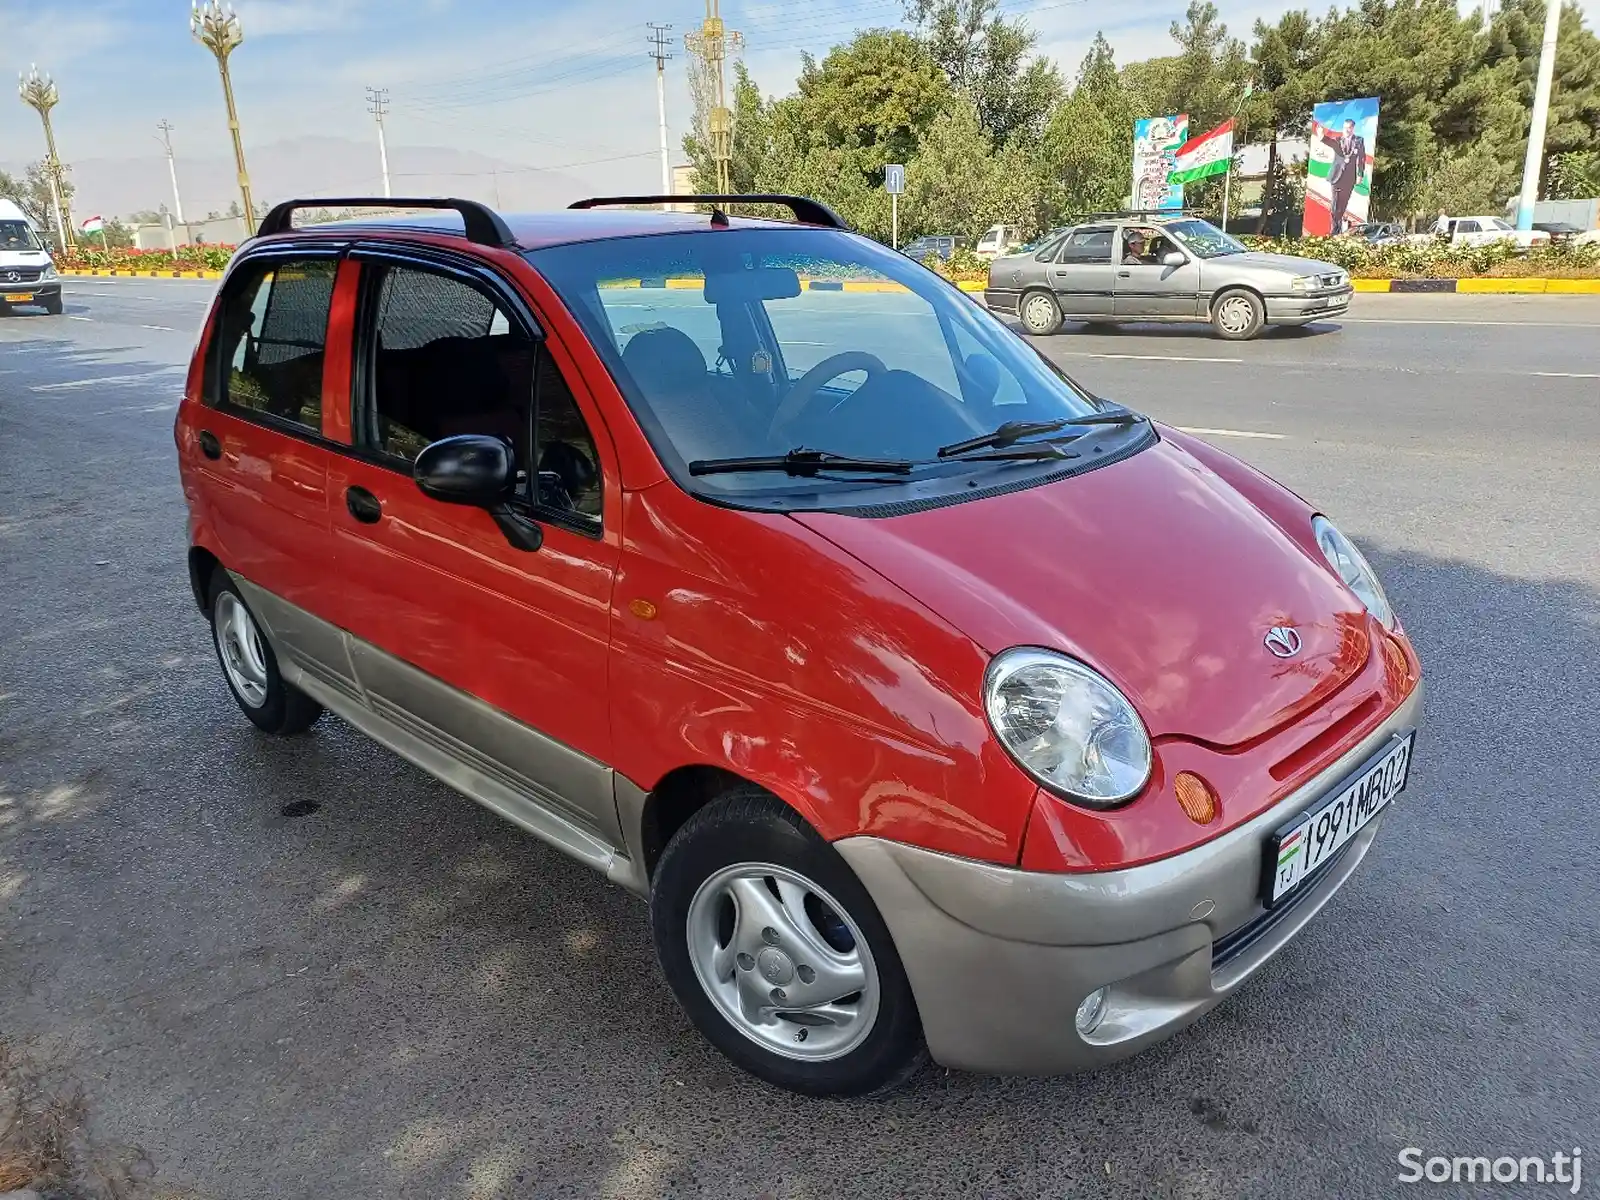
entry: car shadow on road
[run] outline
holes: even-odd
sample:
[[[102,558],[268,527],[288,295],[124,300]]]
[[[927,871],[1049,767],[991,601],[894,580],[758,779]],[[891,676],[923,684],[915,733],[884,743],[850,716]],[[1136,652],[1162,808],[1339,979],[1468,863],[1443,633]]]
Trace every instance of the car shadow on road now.
[[[11,593],[12,627],[54,631],[47,639],[0,641],[0,917],[18,936],[0,939],[0,1026],[65,1048],[116,1140],[142,1145],[167,1181],[218,1195],[739,1197],[1317,1194],[1333,1169],[1382,1192],[1400,1145],[1500,1145],[1509,1129],[1535,1129],[1551,1146],[1580,1143],[1574,1099],[1595,1056],[1591,964],[1596,741],[1573,697],[1600,693],[1600,595],[1590,581],[1522,579],[1404,550],[1373,553],[1422,650],[1430,690],[1416,773],[1362,871],[1302,936],[1211,1016],[1162,1046],[1094,1075],[1057,1079],[994,1079],[932,1069],[880,1101],[814,1101],[778,1092],[738,1073],[693,1032],[656,968],[643,904],[457,795],[331,717],[296,739],[262,737],[238,714],[217,672],[183,572],[183,534],[177,523],[127,549],[112,578],[86,567],[99,545],[78,526],[2,535],[44,557]],[[169,516],[176,480],[155,489]],[[1058,1019],[1069,1022],[1078,997],[1063,996]]]

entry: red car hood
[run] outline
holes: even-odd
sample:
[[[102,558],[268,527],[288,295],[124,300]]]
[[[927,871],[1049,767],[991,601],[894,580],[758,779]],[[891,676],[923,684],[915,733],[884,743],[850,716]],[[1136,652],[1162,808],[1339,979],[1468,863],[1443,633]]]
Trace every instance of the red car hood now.
[[[1322,702],[1362,667],[1369,655],[1368,617],[1361,605],[1317,558],[1313,542],[1298,543],[1224,480],[1179,446],[1163,441],[1121,462],[1044,486],[881,520],[826,513],[795,513],[799,520],[889,579],[993,653],[1018,644],[1057,648],[1094,666],[1113,680],[1139,709],[1153,736],[1176,734],[1228,747],[1261,736]],[[1267,631],[1282,624],[1297,629],[1303,648],[1292,658],[1276,658],[1265,646]]]

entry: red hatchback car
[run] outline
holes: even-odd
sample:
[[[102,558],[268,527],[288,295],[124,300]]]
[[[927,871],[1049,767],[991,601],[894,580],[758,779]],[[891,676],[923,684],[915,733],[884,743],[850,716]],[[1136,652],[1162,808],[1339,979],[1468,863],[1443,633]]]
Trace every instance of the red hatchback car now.
[[[1357,868],[1406,777],[1421,698],[1418,661],[1367,561],[1326,519],[1292,493],[1213,447],[1090,394],[956,288],[798,197],[760,197],[793,209],[796,222],[576,204],[573,211],[505,218],[471,201],[399,201],[422,215],[294,228],[294,203],[278,206],[231,264],[198,345],[175,429],[190,524],[190,576],[235,700],[261,730],[290,735],[329,709],[423,769],[648,900],[661,968],[696,1027],[732,1060],[764,1079],[809,1094],[858,1094],[894,1086],[925,1060],[980,1071],[1051,1073],[1096,1067],[1155,1043],[1209,1010],[1295,935]]]

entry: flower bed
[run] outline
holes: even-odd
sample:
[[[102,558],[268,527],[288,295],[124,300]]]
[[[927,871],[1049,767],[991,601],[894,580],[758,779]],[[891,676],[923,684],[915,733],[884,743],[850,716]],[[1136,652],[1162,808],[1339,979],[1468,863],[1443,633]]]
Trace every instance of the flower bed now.
[[[180,247],[176,254],[166,250],[141,250],[129,248],[100,249],[81,244],[68,253],[57,257],[56,264],[59,270],[190,271],[217,271],[226,267],[234,251],[234,246],[213,245]]]
[[[1535,248],[1523,254],[1508,240],[1480,246],[1462,246],[1436,241],[1372,246],[1354,237],[1284,239],[1240,238],[1254,249],[1332,262],[1345,268],[1356,278],[1428,278],[1451,279],[1484,278],[1540,278],[1579,279],[1600,278],[1600,245],[1557,245]]]

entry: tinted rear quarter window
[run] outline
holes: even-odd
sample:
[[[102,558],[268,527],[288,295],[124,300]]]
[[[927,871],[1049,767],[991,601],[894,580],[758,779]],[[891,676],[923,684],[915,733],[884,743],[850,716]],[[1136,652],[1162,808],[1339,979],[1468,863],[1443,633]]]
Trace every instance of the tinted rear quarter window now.
[[[230,284],[223,303],[216,342],[220,374],[214,387],[216,400],[245,412],[287,421],[320,433],[322,380],[327,325],[337,265],[333,260],[250,263]]]

